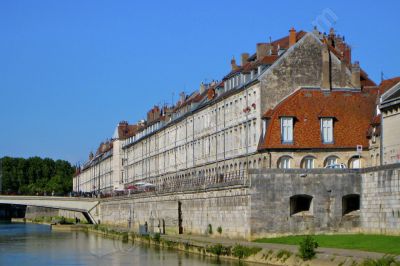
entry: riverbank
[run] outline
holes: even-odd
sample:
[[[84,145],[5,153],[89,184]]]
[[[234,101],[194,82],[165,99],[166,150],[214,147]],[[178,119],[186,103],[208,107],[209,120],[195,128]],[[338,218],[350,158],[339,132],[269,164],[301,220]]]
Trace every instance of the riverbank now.
[[[221,259],[234,260],[239,260],[244,262],[257,263],[280,266],[286,265],[291,266],[349,266],[362,265],[368,259],[378,260],[386,254],[380,253],[355,250],[332,248],[318,248],[315,259],[304,261],[298,256],[298,246],[273,243],[261,243],[219,238],[213,238],[204,236],[184,235],[163,235],[155,234],[151,236],[140,236],[134,233],[118,228],[114,228],[101,225],[53,225],[53,230],[73,231],[78,230],[98,234],[107,238],[118,239],[123,242],[128,243],[133,243],[138,242],[151,245],[155,245],[164,248],[171,249],[212,257],[217,257]]]

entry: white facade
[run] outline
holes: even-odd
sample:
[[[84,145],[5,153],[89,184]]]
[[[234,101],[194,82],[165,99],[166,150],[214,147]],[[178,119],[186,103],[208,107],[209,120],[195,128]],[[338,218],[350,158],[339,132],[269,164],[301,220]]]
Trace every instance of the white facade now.
[[[234,169],[230,168],[231,160],[243,157],[256,153],[259,139],[261,118],[260,107],[260,96],[259,84],[250,87],[240,90],[226,98],[206,104],[193,113],[184,114],[179,118],[168,123],[161,129],[143,136],[139,139],[131,138],[125,140],[122,148],[124,153],[124,183],[131,183],[141,179],[172,175],[188,171],[197,175],[213,175],[222,173],[223,168],[224,172],[240,170],[237,161]],[[244,167],[246,159],[244,157],[242,167]]]
[[[73,180],[73,190],[76,192],[86,192],[105,193],[109,193],[122,186],[121,160],[121,140],[112,140],[112,147],[109,151],[97,155],[90,160],[82,167],[81,171]]]

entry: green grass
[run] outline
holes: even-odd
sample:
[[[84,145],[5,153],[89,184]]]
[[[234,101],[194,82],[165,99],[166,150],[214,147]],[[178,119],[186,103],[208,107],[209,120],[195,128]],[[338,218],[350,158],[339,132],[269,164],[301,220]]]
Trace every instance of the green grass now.
[[[363,250],[365,251],[378,252],[388,254],[393,254],[400,255],[400,236],[371,235],[357,234],[352,235],[314,235],[313,237],[318,243],[320,247],[338,248],[347,249]],[[264,243],[273,243],[284,244],[299,245],[300,241],[306,236],[288,236],[286,237],[270,238],[266,238],[255,240],[255,242]]]

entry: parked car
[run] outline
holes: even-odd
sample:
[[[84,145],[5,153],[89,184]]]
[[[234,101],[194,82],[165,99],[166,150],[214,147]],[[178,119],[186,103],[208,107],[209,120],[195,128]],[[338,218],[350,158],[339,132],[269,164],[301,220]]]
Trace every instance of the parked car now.
[[[345,169],[347,168],[345,164],[341,163],[337,163],[339,164],[332,164],[325,166],[325,168],[334,169]]]

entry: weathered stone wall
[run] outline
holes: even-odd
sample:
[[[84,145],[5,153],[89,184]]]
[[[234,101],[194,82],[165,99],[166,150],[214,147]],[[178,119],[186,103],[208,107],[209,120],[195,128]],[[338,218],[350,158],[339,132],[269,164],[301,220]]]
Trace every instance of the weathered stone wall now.
[[[284,171],[277,169],[269,169],[267,170],[252,170],[251,175],[251,216],[250,220],[251,226],[251,237],[255,238],[274,235],[291,234],[299,234],[313,232],[352,231],[359,227],[359,215],[357,212],[347,215],[342,215],[342,197],[351,194],[361,194],[361,178],[358,172],[350,170],[316,169],[307,171],[298,169],[289,169]],[[291,215],[290,208],[290,198],[296,195],[308,195],[312,197],[310,210]]]
[[[322,83],[322,44],[313,33],[308,33],[295,45],[286,51],[287,55],[278,60],[273,67],[262,74],[261,81],[261,110],[265,111],[273,107],[290,94],[301,86],[321,87]],[[351,75],[349,71],[341,72],[341,63],[331,52],[331,79],[332,87],[343,87],[350,83]]]
[[[322,169],[268,169],[250,170],[251,181],[250,186],[220,188],[201,192],[179,192],[161,195],[149,194],[135,195],[137,198],[114,198],[102,200],[99,207],[99,218],[101,223],[129,228],[129,222],[131,230],[139,231],[139,226],[147,223],[149,232],[163,232],[163,223],[167,234],[179,234],[179,221],[178,206],[181,205],[181,219],[184,234],[207,234],[209,223],[212,227],[214,236],[218,236],[217,227],[222,226],[222,237],[251,239],[268,236],[291,234],[344,232],[364,232],[400,234],[400,164],[358,170]],[[312,197],[309,210],[291,213],[291,197],[296,195],[308,195]],[[359,196],[359,199],[351,202],[359,202],[359,207],[349,212],[345,212],[344,196]]]
[[[362,191],[361,212],[361,224],[364,231],[368,233],[400,234],[400,164],[395,164],[379,167],[366,169],[362,174],[362,183],[361,187]]]
[[[129,227],[129,219],[131,222],[131,229],[135,231],[139,231],[139,225],[144,225],[147,221],[149,232],[157,232],[163,228],[163,220],[165,223],[165,232],[171,234],[179,234],[179,221],[178,206],[180,201],[181,207],[181,214],[183,233],[188,234],[206,234],[210,223],[214,234],[218,236],[217,229],[220,225],[222,229],[222,236],[234,238],[246,238],[249,234],[250,200],[247,189],[243,188],[232,188],[230,189],[193,193],[158,196],[154,196],[139,198],[103,201],[100,205],[100,211],[101,223]]]

